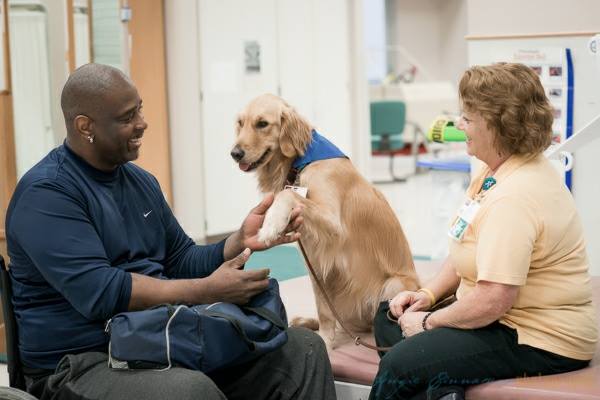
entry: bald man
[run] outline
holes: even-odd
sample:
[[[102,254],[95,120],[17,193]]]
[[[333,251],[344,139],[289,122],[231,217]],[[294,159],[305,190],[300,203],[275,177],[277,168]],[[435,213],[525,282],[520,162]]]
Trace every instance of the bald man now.
[[[62,89],[61,104],[67,128],[67,139],[22,177],[8,207],[6,226],[14,309],[18,325],[20,354],[26,376],[27,391],[42,399],[296,399],[335,399],[331,370],[323,342],[311,331],[289,328],[287,344],[253,362],[208,377],[201,372],[177,368],[162,372],[150,370],[114,371],[107,366],[107,336],[104,331],[105,322],[118,312],[138,310],[165,303],[201,304],[222,301],[242,304],[267,287],[269,270],[244,271],[241,267],[253,251],[266,249],[257,239],[257,232],[273,199],[268,195],[244,220],[239,230],[217,244],[198,246],[184,233],[164,199],[157,180],[150,174],[131,162],[138,157],[147,125],[142,114],[142,100],[130,79],[117,69],[100,64],[87,64],[73,72]],[[301,210],[294,210],[288,230],[274,245],[298,239],[296,231],[302,221]]]

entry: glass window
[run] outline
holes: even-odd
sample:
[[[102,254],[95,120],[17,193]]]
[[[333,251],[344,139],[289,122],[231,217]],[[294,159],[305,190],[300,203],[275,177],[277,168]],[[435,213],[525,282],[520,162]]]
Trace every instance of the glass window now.
[[[74,0],[73,3],[74,43],[75,41],[75,68],[90,62],[91,60],[89,16],[88,1],[86,0]]]
[[[93,54],[94,62],[104,64],[110,65],[125,71],[123,60],[123,54],[124,50],[123,41],[123,25],[120,18],[120,7],[119,0],[92,0],[92,6]]]

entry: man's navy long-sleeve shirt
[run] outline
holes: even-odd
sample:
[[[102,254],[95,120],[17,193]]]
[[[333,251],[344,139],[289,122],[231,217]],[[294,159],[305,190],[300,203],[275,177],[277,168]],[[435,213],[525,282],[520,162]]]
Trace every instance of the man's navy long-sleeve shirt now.
[[[13,303],[19,331],[19,348],[24,365],[31,368],[53,369],[63,355],[94,350],[106,351],[107,337],[104,331],[104,322],[117,313],[127,310],[131,294],[131,272],[164,279],[206,277],[223,263],[223,242],[207,246],[198,246],[184,233],[164,199],[157,180],[150,174],[132,163],[125,164],[108,173],[94,169],[65,145],[53,150],[20,180],[8,208],[6,222],[6,232],[13,292]]]

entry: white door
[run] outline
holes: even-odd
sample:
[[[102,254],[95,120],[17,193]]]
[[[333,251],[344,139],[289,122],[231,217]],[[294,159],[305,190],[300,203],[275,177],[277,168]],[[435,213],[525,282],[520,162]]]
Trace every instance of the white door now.
[[[234,125],[237,114],[252,97],[267,92],[278,93],[277,15],[276,0],[256,0],[250,1],[228,0],[200,0],[199,15],[200,57],[201,72],[203,153],[198,156],[202,158],[205,181],[206,232],[209,236],[233,231],[239,227],[243,219],[260,198],[255,175],[241,172],[230,156],[235,136]]]

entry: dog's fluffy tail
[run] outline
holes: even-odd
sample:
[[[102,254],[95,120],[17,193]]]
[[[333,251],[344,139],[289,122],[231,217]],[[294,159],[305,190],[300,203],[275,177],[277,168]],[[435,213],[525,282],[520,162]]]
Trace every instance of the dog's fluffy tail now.
[[[296,317],[291,320],[290,325],[290,326],[295,327],[304,327],[313,331],[318,331],[319,329],[319,323],[317,319],[313,318]]]

